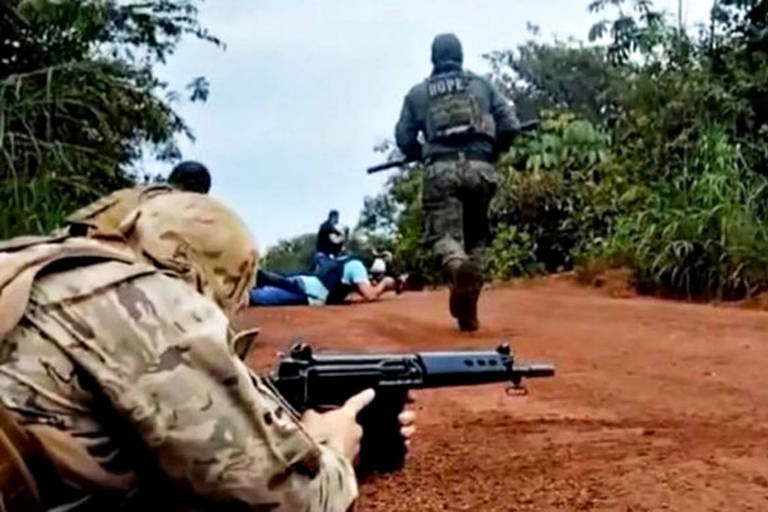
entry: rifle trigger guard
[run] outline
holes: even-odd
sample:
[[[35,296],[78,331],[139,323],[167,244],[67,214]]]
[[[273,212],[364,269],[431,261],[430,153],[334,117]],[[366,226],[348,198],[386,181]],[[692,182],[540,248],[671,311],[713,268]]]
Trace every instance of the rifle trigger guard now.
[[[505,391],[508,396],[512,396],[516,397],[528,395],[528,390],[524,385],[518,384],[514,384],[507,387]]]

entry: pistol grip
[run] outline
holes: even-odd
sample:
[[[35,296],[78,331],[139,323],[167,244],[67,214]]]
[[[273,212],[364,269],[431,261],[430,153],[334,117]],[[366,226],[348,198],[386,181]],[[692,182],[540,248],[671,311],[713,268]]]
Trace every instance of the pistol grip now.
[[[391,472],[402,468],[405,460],[406,450],[404,440],[400,432],[399,414],[403,411],[407,397],[407,390],[383,390],[379,389],[375,400],[359,414],[358,420],[363,429],[358,468],[359,476],[365,476],[374,472]]]

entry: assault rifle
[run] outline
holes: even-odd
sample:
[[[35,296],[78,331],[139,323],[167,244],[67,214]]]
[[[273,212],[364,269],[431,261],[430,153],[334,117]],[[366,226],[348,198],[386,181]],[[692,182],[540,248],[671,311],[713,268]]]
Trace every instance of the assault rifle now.
[[[402,167],[408,164],[418,161],[418,159],[398,159],[400,160],[395,160],[374,166],[367,169],[367,174],[373,174],[393,168],[398,167]],[[522,133],[534,131],[539,127],[540,123],[539,119],[535,119],[520,123],[516,133]]]
[[[358,419],[363,428],[359,467],[363,474],[375,471],[391,471],[403,467],[405,448],[399,429],[398,415],[404,408],[409,390],[486,384],[500,382],[511,382],[508,392],[526,393],[521,381],[526,378],[552,377],[555,373],[554,366],[546,364],[517,364],[509,346],[505,344],[492,351],[465,351],[423,352],[404,354],[353,353],[349,354],[315,354],[308,344],[296,344],[282,360],[269,379],[282,396],[300,413],[308,409],[326,409],[341,406],[350,397],[368,388],[376,390],[375,400],[361,412]]]

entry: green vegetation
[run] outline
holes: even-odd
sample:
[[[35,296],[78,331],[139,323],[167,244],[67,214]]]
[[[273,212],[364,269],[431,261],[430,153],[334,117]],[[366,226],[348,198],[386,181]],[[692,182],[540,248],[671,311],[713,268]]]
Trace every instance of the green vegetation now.
[[[531,40],[514,49],[488,53],[494,81],[517,105],[523,119],[536,115],[544,121],[539,133],[522,135],[500,161],[500,188],[490,210],[495,237],[487,255],[487,275],[496,280],[573,269],[588,274],[613,266],[630,267],[641,289],[694,299],[734,299],[755,294],[768,287],[768,0],[714,0],[710,21],[699,27],[683,28],[675,16],[657,12],[650,0],[595,0],[584,6],[597,16],[586,43],[574,40],[543,41],[538,27],[531,26]],[[170,57],[183,36],[222,44],[198,24],[195,0],[152,0],[144,2],[100,0],[3,0],[0,9],[0,237],[47,232],[58,225],[66,213],[108,191],[154,177],[135,175],[134,166],[147,150],[162,161],[180,158],[174,138],[193,134],[172,108],[179,95],[157,79],[152,67]],[[385,249],[394,253],[396,271],[414,271],[438,281],[441,273],[422,245],[421,168],[416,164],[391,176],[382,194],[368,199],[348,249],[367,258]],[[315,239],[311,234],[278,244],[267,256],[267,267],[288,272],[308,268]],[[208,94],[208,81],[198,76],[187,87],[190,101],[204,101]]]
[[[193,135],[185,123],[173,110],[172,103],[178,95],[169,91],[162,97],[165,86],[153,74],[152,65],[169,57],[182,37],[187,35],[222,44],[197,24],[195,2],[190,0],[169,0],[144,2],[95,0],[3,0],[0,4],[0,186],[0,239],[27,233],[44,233],[59,225],[66,214],[105,193],[150,177],[135,176],[130,166],[142,157],[142,148],[149,148],[159,159],[172,160],[180,157],[173,138],[178,134]],[[206,100],[209,84],[200,76],[188,86],[191,101]]]
[[[278,241],[276,245],[269,248],[262,264],[265,269],[275,272],[284,273],[292,273],[310,270],[313,266],[313,260],[315,252],[316,242],[316,234],[312,233],[308,233],[290,239]]]
[[[531,27],[533,39],[513,50],[488,53],[495,82],[517,105],[523,117],[538,115],[544,122],[538,134],[521,136],[500,162],[501,186],[491,208],[495,237],[488,254],[487,267],[490,278],[499,279],[572,269],[589,274],[614,265],[632,268],[637,285],[644,290],[695,299],[734,299],[755,294],[768,286],[768,94],[768,0],[716,0],[709,24],[686,31],[674,17],[656,11],[649,0],[596,0],[587,7],[604,18],[589,30],[590,45],[576,41],[541,42],[538,27]],[[417,167],[393,176],[381,196],[367,200],[360,226],[365,232],[377,227],[380,244],[383,239],[411,265],[427,262],[416,223],[419,196],[402,192],[418,188]]]

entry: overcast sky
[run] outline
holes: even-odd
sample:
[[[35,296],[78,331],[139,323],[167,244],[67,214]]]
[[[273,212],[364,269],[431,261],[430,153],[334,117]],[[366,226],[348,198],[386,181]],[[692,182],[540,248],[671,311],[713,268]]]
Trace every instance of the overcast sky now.
[[[180,103],[177,108],[196,133],[196,143],[180,142],[185,158],[203,161],[213,173],[212,194],[237,210],[247,221],[260,244],[267,247],[280,239],[316,230],[331,208],[340,210],[343,225],[355,226],[364,197],[380,191],[386,175],[367,176],[364,168],[379,162],[383,156],[372,151],[374,145],[392,135],[405,92],[430,72],[429,49],[435,33],[454,32],[463,40],[466,67],[482,74],[489,70],[480,55],[493,50],[512,48],[528,39],[527,21],[539,25],[545,38],[574,36],[583,40],[598,17],[587,12],[587,0],[210,0],[201,7],[200,22],[227,43],[226,51],[194,41],[185,41],[160,74],[179,90],[193,77],[203,75],[212,83],[208,103]],[[686,0],[687,22],[706,20],[710,0]],[[676,11],[678,0],[657,0],[656,4]],[[152,170],[165,173],[171,169],[153,164]]]

